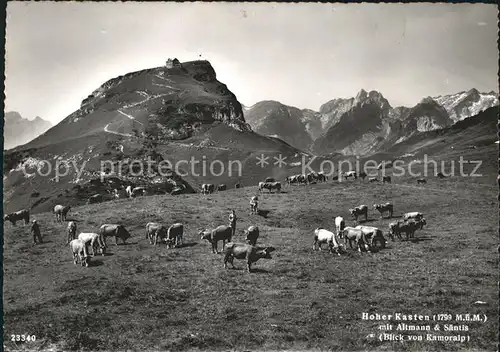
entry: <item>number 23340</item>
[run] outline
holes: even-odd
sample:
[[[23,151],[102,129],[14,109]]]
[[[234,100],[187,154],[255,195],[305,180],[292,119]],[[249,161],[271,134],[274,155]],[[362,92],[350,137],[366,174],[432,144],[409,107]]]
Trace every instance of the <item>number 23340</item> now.
[[[36,336],[34,335],[18,335],[12,334],[11,337],[11,341],[14,342],[31,342],[36,340]]]

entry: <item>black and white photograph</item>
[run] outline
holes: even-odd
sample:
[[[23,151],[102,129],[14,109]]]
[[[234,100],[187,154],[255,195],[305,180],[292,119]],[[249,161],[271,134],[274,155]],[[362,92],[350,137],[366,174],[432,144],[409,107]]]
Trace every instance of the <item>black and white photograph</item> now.
[[[3,151],[3,351],[163,351],[249,352],[254,351],[499,351],[499,94],[498,3],[370,3],[10,1],[5,5]]]

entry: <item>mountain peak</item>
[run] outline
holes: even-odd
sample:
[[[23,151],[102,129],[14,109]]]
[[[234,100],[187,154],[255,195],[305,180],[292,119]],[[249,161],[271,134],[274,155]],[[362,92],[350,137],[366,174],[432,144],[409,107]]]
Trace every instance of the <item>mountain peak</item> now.
[[[362,101],[367,99],[368,97],[368,93],[365,91],[367,90],[361,89],[358,94],[357,94],[355,98],[357,102],[358,101]]]

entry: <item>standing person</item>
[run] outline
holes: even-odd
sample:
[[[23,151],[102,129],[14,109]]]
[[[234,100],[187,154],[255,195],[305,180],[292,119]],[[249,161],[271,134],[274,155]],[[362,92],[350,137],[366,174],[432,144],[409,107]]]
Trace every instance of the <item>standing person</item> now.
[[[38,224],[36,220],[33,220],[30,232],[32,233],[33,237],[34,244],[37,244],[37,240],[38,238],[38,243],[43,243],[39,225]]]
[[[236,216],[234,209],[233,209],[229,215],[229,218],[230,226],[232,229],[232,237],[234,237],[235,236],[236,222],[237,219]]]
[[[258,212],[258,198],[257,196],[253,196],[250,201],[251,210],[251,214],[257,214]]]

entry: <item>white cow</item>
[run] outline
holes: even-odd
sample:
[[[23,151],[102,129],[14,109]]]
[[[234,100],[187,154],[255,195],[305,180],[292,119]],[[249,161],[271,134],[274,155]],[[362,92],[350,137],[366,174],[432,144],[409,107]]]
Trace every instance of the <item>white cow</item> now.
[[[407,220],[412,219],[419,220],[423,218],[423,214],[419,212],[409,212],[404,214],[403,215],[403,220]]]
[[[316,228],[314,231],[314,235],[313,250],[316,250],[316,246],[317,244],[320,251],[321,249],[321,245],[324,243],[328,243],[330,251],[331,254],[335,251],[340,257],[340,251],[339,244],[336,238],[334,233],[325,229],[320,228]]]
[[[96,252],[97,252],[99,248],[101,251],[101,255],[104,256],[105,251],[105,247],[104,242],[99,234],[95,233],[80,233],[78,237],[80,241],[84,242],[86,247],[87,247],[89,244],[92,249],[92,256],[95,256]]]
[[[78,239],[75,239],[70,242],[70,248],[72,251],[75,266],[77,263],[79,258],[82,266],[84,266],[88,267],[88,254],[86,248],[86,246],[84,242]]]
[[[339,216],[338,215],[335,219],[335,223],[337,235],[345,228],[345,221],[343,217]]]
[[[132,186],[128,185],[130,186],[127,186],[125,190],[129,198],[133,197],[132,196]]]

